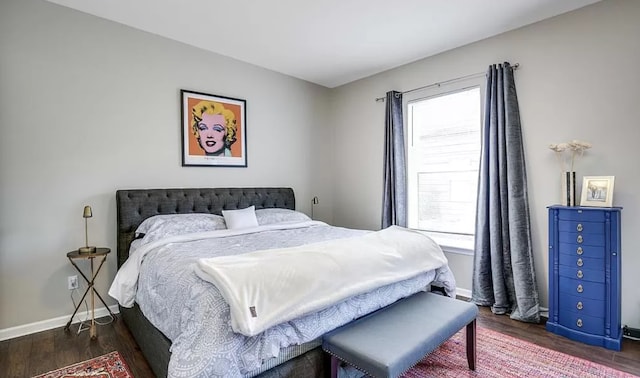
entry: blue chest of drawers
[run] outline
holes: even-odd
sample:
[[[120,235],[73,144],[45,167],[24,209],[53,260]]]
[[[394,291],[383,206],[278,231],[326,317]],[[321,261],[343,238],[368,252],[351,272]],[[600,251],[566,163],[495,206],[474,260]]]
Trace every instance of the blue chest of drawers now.
[[[620,350],[622,337],[621,320],[621,242],[620,219],[621,208],[601,208],[550,206],[549,211],[549,318],[546,324],[546,330],[574,340],[615,350]]]

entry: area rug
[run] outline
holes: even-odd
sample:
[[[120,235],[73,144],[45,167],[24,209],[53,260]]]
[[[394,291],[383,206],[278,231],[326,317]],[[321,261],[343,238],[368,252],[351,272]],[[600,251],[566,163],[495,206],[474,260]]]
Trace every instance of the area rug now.
[[[115,351],[89,360],[84,361],[42,374],[32,378],[123,378],[133,378],[133,374],[131,373],[129,368],[119,352]]]
[[[436,377],[440,378],[481,377],[552,377],[575,378],[627,378],[636,376],[559,352],[544,348],[528,342],[483,328],[477,327],[477,358],[476,371],[469,371],[466,356],[466,347],[464,331],[460,332],[429,355],[416,366],[404,374],[402,378],[427,378]]]

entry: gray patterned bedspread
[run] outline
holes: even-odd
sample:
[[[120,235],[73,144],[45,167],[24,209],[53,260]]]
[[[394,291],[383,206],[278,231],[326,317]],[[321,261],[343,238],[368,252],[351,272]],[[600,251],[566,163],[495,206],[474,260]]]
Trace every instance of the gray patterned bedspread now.
[[[136,300],[146,317],[172,341],[169,376],[174,378],[197,377],[241,377],[245,374],[260,367],[261,361],[278,355],[281,348],[310,341],[335,328],[411,294],[423,290],[433,281],[437,281],[451,293],[455,292],[455,280],[447,266],[398,283],[385,286],[368,293],[357,295],[326,309],[276,326],[256,336],[248,337],[233,332],[230,325],[230,309],[214,285],[199,278],[193,271],[198,258],[239,254],[256,250],[289,247],[314,242],[360,235],[367,232],[323,225],[316,225],[310,227],[269,231],[228,237],[169,244],[147,254],[141,267]]]

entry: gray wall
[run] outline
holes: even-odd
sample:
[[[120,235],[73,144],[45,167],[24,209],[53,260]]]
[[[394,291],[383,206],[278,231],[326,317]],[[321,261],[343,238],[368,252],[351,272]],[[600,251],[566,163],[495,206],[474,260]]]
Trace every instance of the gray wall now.
[[[547,144],[580,138],[595,144],[578,164],[578,175],[616,175],[615,205],[623,206],[623,320],[631,326],[640,327],[640,298],[634,290],[640,283],[634,268],[640,266],[640,257],[632,247],[640,242],[638,213],[640,202],[633,188],[640,187],[636,166],[640,153],[634,144],[639,140],[640,56],[636,38],[640,33],[640,2],[610,0],[331,90],[38,0],[10,0],[0,2],[0,331],[68,315],[73,311],[65,277],[75,273],[64,254],[84,243],[83,205],[92,204],[95,216],[89,221],[91,243],[115,248],[115,190],[122,188],[253,186],[293,186],[299,209],[310,214],[312,197],[318,194],[321,203],[314,208],[315,217],[342,226],[376,229],[380,226],[384,105],[373,100],[391,89],[404,90],[485,70],[488,65],[506,60],[522,64],[516,74],[528,166],[536,267],[543,305],[547,304],[546,206],[559,201],[559,169]],[[180,131],[179,92],[181,88],[247,99],[249,168],[180,167]],[[470,289],[471,257],[451,254],[450,260],[461,288]],[[104,294],[116,271],[114,254],[98,280],[97,288]]]
[[[384,103],[376,103],[373,98],[383,96],[387,90],[407,90],[432,83],[483,71],[491,64],[506,61],[522,64],[515,75],[521,113],[527,163],[535,265],[542,305],[547,306],[547,206],[560,202],[560,169],[547,144],[578,139],[592,142],[593,146],[578,163],[576,168],[580,184],[582,175],[616,175],[614,204],[624,207],[622,219],[623,257],[623,322],[635,327],[640,326],[640,297],[637,291],[640,281],[637,269],[640,265],[640,255],[634,246],[640,245],[639,197],[636,190],[640,185],[637,163],[640,159],[640,149],[636,146],[640,138],[640,52],[638,41],[640,34],[640,0],[608,0],[570,13],[469,45],[337,88],[331,94],[331,108],[336,110],[334,126],[336,132],[335,153],[343,163],[335,163],[334,221],[342,226],[379,229],[382,188],[382,146],[384,135]],[[452,267],[460,288],[471,289],[472,256],[450,255]]]
[[[39,0],[9,0],[0,4],[0,330],[72,314],[73,308],[67,288],[67,275],[77,274],[67,260],[65,253],[84,244],[83,205],[92,205],[94,217],[89,220],[90,243],[114,249],[99,277],[97,287],[109,304],[115,303],[105,293],[116,272],[115,191],[121,188],[258,186],[291,186],[296,192],[298,209],[310,214],[312,197],[317,194],[321,200],[314,212],[319,218],[330,221],[330,191],[323,155],[312,142],[328,138],[326,124],[328,89]],[[187,89],[247,100],[248,168],[181,167],[179,89]]]

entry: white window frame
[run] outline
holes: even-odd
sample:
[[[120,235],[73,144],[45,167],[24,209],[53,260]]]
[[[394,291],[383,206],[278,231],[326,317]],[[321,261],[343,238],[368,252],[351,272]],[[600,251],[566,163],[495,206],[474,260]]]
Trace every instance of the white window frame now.
[[[457,80],[452,80],[443,84],[434,85],[404,94],[403,99],[404,120],[406,140],[407,182],[407,208],[409,223],[411,225],[413,217],[417,217],[417,205],[414,203],[417,198],[417,177],[412,177],[411,171],[411,162],[409,158],[412,146],[413,138],[413,131],[409,124],[409,104],[411,103],[452,94],[474,88],[479,88],[480,96],[480,123],[479,127],[482,128],[482,122],[484,122],[484,111],[486,81],[483,74],[476,77],[469,77]],[[451,239],[447,239],[446,235],[456,235],[454,234],[427,232],[427,230],[421,230],[434,238],[435,241],[439,243],[443,250],[447,252],[469,255],[473,255],[474,251],[474,243],[475,235],[470,242],[456,242]]]

